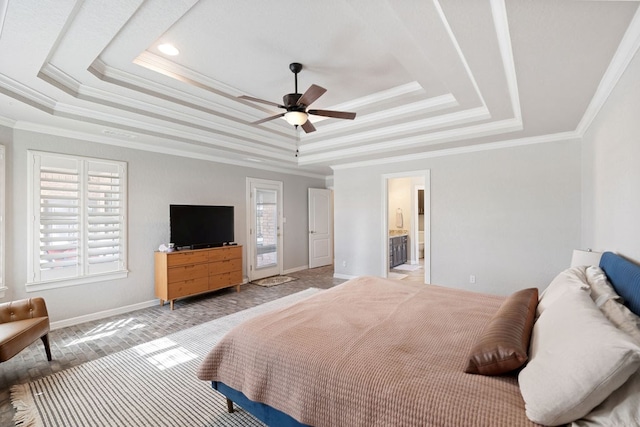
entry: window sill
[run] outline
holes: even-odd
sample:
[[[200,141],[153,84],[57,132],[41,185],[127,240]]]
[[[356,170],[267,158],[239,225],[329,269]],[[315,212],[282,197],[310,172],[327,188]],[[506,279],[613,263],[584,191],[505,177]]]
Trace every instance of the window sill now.
[[[53,289],[87,284],[111,280],[122,279],[128,277],[128,270],[106,273],[78,278],[57,280],[53,281],[35,282],[26,284],[26,292],[34,292]]]

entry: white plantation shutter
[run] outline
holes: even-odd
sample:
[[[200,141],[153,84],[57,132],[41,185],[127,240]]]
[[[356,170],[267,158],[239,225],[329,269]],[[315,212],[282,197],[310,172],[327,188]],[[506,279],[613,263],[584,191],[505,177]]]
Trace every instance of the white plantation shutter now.
[[[88,162],[87,185],[87,218],[88,266],[90,274],[100,272],[117,270],[123,258],[123,232],[124,228],[123,219],[124,215],[123,208],[123,193],[120,167],[111,163],[99,162]]]
[[[30,238],[31,245],[30,250],[31,256],[29,284],[72,280],[73,284],[84,283],[81,278],[99,278],[106,274],[126,271],[126,163],[30,151],[32,202],[29,209],[34,221]]]
[[[39,206],[35,216],[39,234],[38,243],[38,251],[40,275],[40,281],[78,276],[80,267],[79,256],[81,248],[80,241],[81,201],[80,163],[74,159],[46,157],[39,157],[38,180],[36,184],[38,189],[36,193],[39,197]]]

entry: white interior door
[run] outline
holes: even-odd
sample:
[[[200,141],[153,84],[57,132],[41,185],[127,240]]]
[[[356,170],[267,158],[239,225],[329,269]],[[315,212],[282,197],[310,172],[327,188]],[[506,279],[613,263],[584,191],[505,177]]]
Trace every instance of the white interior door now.
[[[250,281],[281,274],[283,269],[282,254],[282,182],[247,178],[249,199],[248,205],[250,211],[247,216],[249,221],[248,228],[249,243],[248,254],[249,260],[248,267],[248,275]]]
[[[313,268],[333,264],[333,211],[332,194],[331,190],[310,188],[308,191],[309,195],[308,199],[309,225],[309,268]]]

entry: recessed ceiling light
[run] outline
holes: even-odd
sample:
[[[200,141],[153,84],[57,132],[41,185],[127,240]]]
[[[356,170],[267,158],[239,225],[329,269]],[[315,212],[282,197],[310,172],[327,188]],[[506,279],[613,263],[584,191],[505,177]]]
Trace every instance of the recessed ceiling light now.
[[[174,56],[178,55],[179,54],[179,50],[173,45],[169,43],[165,43],[158,46],[158,50],[167,55]]]

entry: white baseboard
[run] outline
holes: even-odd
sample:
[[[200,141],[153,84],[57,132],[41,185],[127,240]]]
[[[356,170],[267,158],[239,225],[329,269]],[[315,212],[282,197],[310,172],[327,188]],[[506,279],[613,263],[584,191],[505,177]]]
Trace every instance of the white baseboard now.
[[[159,305],[159,299],[148,301],[131,305],[85,315],[67,319],[50,323],[50,330],[54,330],[87,322],[101,319],[115,315],[118,315],[154,306]]]
[[[339,279],[345,279],[347,280],[355,278],[360,276],[354,275],[349,275],[334,273],[333,277]]]
[[[294,267],[296,268],[288,269],[283,271],[283,274],[288,274],[293,273],[297,271],[305,270],[309,268],[308,265],[303,265],[305,266]]]
[[[118,315],[158,305],[160,300],[156,299],[131,305],[85,315],[67,319],[50,323],[50,330],[54,330],[104,318],[116,315]],[[308,269],[307,265],[286,270],[283,274],[287,274],[302,270]],[[243,285],[249,282],[247,277],[243,277]]]

